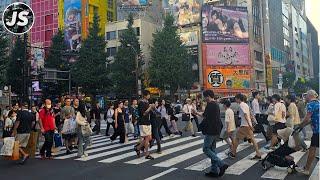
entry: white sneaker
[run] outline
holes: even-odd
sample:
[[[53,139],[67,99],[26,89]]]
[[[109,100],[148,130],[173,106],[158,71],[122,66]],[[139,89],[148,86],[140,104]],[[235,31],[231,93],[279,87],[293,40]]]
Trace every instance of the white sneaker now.
[[[83,155],[82,154],[81,158],[85,158],[87,156]]]
[[[170,137],[174,137],[175,135],[174,134],[170,134]]]
[[[88,157],[88,153],[84,152],[84,156],[87,157]]]
[[[297,167],[296,170],[298,172],[308,176],[310,175],[310,171],[308,171],[303,167]]]

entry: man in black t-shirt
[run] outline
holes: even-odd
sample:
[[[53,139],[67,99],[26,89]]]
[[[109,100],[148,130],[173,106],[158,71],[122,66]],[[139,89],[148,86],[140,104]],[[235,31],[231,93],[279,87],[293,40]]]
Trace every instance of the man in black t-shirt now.
[[[22,110],[17,112],[17,118],[15,122],[13,133],[14,138],[15,136],[16,141],[19,141],[19,146],[20,144],[19,151],[23,156],[23,157],[20,163],[23,164],[29,157],[29,155],[22,149],[26,148],[27,145],[30,137],[30,133],[35,122],[35,118],[32,113],[28,111],[28,103],[23,103]]]
[[[155,108],[154,105],[149,105],[148,99],[149,101],[150,97],[150,92],[148,91],[144,91],[143,94],[143,99],[139,102],[138,106],[138,110],[139,116],[138,121],[141,139],[142,137],[143,139],[140,144],[136,145],[134,148],[134,149],[139,157],[140,156],[140,152],[144,147],[144,152],[146,160],[147,159],[154,159],[150,154],[148,151],[149,145],[149,143],[152,138],[151,133],[151,129],[150,114],[151,110]]]
[[[94,128],[92,129],[97,133],[95,134],[99,134],[100,133],[101,115],[101,109],[99,103],[95,103],[97,104],[92,108],[91,113],[92,120],[93,119],[95,120],[95,124],[96,124]]]

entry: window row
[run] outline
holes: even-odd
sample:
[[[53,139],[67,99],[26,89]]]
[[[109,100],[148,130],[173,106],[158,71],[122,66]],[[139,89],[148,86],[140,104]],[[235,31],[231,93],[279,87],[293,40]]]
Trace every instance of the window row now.
[[[114,31],[107,32],[106,35],[106,40],[113,40],[117,39],[117,35],[118,33],[118,37],[119,39],[126,30],[127,29],[125,29],[123,30],[118,30],[118,32]],[[137,36],[140,36],[140,27],[136,27],[138,28],[134,28],[135,32]]]

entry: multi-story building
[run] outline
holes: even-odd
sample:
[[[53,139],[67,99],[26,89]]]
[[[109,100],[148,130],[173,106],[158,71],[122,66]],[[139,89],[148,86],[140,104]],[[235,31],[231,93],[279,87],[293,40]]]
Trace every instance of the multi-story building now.
[[[139,40],[141,52],[142,52],[146,67],[148,65],[148,61],[150,58],[150,45],[152,45],[153,35],[156,31],[156,30],[160,28],[158,25],[149,22],[142,19],[135,19],[133,25]],[[112,57],[116,54],[117,50],[117,48],[121,45],[119,40],[121,35],[127,27],[128,22],[125,20],[123,21],[119,21],[111,22],[106,25],[106,28],[105,37],[108,42],[107,45],[107,55],[108,57]]]
[[[309,48],[311,54],[312,60],[310,64],[310,67],[314,67],[309,69],[314,73],[310,74],[310,75],[312,78],[319,79],[319,50],[318,39],[318,35],[317,31],[313,25],[308,19],[307,23],[307,27],[308,33],[310,37],[310,46],[308,46],[312,48]]]

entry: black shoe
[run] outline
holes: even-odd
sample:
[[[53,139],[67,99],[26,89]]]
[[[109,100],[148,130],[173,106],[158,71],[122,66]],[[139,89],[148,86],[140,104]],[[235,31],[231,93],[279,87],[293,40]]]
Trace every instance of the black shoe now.
[[[229,152],[228,155],[229,158],[234,159],[235,157],[235,155],[231,152]]]
[[[73,146],[69,146],[69,150],[72,151],[73,150]]]
[[[29,155],[24,157],[23,158],[20,163],[22,165],[29,159]]]
[[[192,137],[196,137],[196,135],[194,134],[192,134]]]
[[[223,176],[224,175],[226,170],[229,166],[230,165],[225,164],[221,167],[220,168],[219,176]]]
[[[154,157],[150,156],[152,155],[147,155],[145,158],[145,159],[154,160]]]
[[[66,155],[72,154],[73,153],[69,150],[67,150],[66,153]]]
[[[106,134],[106,136],[111,136],[108,134]]]
[[[210,177],[219,177],[219,174],[211,172],[207,172],[209,173],[205,173],[205,176]]]

